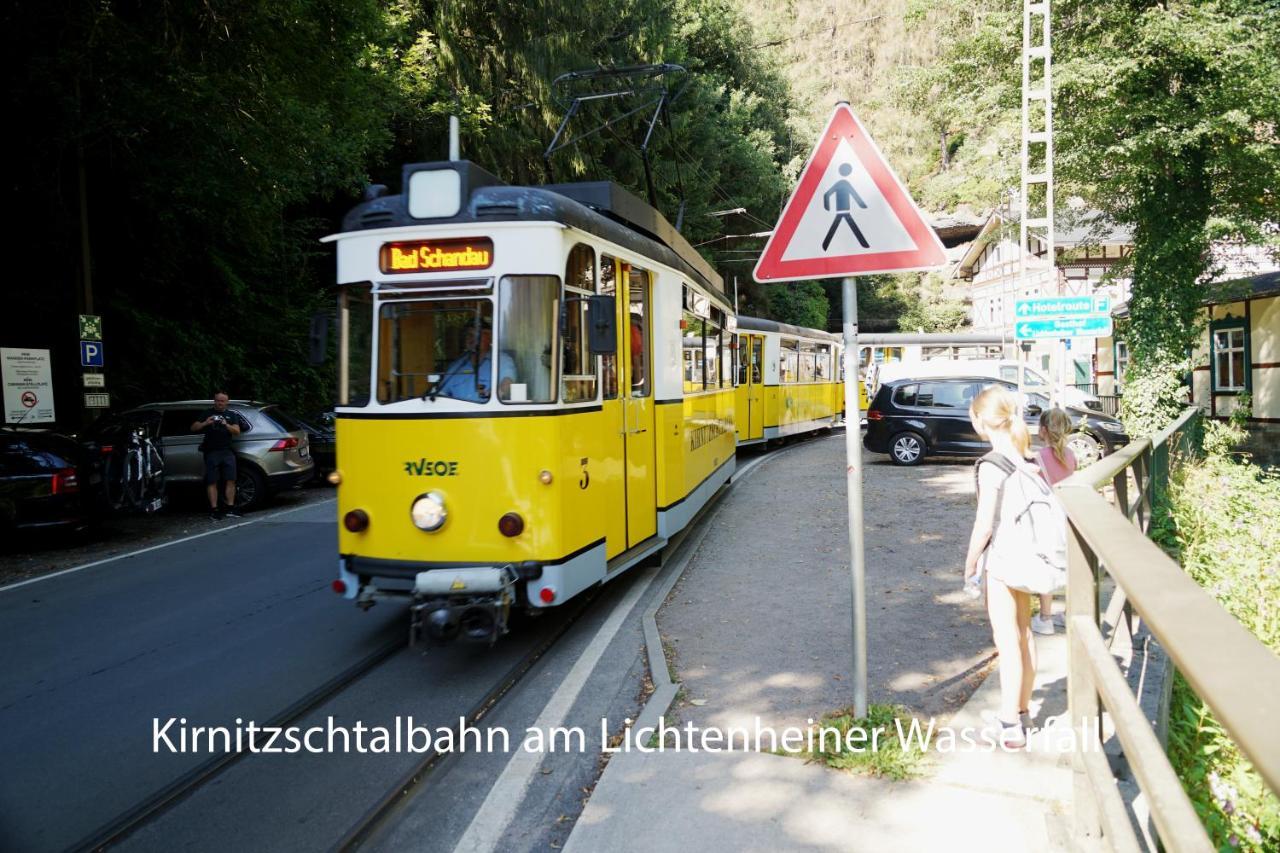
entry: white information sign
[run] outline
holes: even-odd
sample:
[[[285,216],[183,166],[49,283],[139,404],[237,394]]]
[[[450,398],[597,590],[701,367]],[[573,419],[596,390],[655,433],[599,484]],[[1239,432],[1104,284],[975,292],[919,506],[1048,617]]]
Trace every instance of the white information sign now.
[[[0,348],[0,376],[3,382],[4,420],[8,425],[50,423],[55,422],[55,414],[50,362],[50,350],[44,349]]]

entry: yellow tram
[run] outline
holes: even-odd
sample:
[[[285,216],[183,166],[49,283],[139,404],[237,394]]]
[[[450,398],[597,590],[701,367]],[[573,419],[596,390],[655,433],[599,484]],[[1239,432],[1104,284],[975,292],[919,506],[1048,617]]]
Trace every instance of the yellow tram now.
[[[738,321],[740,363],[738,373],[736,430],[739,445],[754,444],[833,426],[841,420],[843,410],[842,357],[841,338],[837,335],[763,319],[739,316]]]
[[[741,335],[720,278],[658,212],[610,182],[512,188],[468,161],[406,165],[399,196],[372,187],[335,236],[339,298],[339,401],[336,411],[340,569],[334,589],[365,608],[387,595],[411,598],[413,636],[491,640],[505,632],[511,608],[557,606],[659,551],[731,477],[735,464],[735,411],[759,412],[759,440],[831,424],[838,409],[836,344],[821,333],[755,324]],[[783,334],[795,345],[795,367],[788,366]],[[759,346],[756,367],[739,363]]]

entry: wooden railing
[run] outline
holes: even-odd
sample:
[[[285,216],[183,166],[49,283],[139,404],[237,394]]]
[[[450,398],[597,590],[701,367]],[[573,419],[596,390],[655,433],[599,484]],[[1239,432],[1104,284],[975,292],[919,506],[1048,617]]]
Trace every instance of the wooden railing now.
[[[1056,487],[1069,518],[1067,616],[1069,647],[1069,715],[1076,738],[1073,791],[1076,837],[1100,841],[1113,850],[1134,851],[1143,849],[1098,734],[1112,728],[1128,764],[1150,805],[1150,816],[1161,845],[1168,851],[1211,851],[1213,847],[1164,750],[1104,639],[1103,625],[1133,631],[1133,618],[1141,619],[1198,696],[1202,698],[1272,790],[1280,794],[1280,729],[1273,717],[1280,704],[1280,659],[1244,628],[1147,536],[1154,506],[1169,481],[1170,466],[1190,452],[1201,427],[1199,410],[1191,409],[1153,438],[1139,440],[1068,478]],[[1102,613],[1107,576],[1115,585]]]

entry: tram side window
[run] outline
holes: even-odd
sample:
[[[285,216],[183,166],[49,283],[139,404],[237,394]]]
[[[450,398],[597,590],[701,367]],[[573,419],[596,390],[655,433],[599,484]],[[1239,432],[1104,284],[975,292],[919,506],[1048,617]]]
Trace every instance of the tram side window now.
[[[705,331],[705,320],[686,310],[682,316],[682,348],[684,392],[702,391],[704,387],[704,379],[705,353],[703,347]]]
[[[703,350],[705,354],[704,389],[713,389],[719,387],[720,383],[722,358],[721,337],[722,313],[717,309],[713,309],[711,318],[704,322],[704,329]]]
[[[562,400],[567,403],[594,400],[596,395],[596,357],[590,352],[587,328],[588,297],[595,292],[595,261],[593,248],[579,243],[570,252],[566,268],[562,330],[561,364],[562,368]]]
[[[736,384],[740,385],[748,383],[747,374],[749,338],[745,335],[737,335],[735,339],[735,347],[734,354],[736,370]]]
[[[607,400],[618,399],[618,356],[616,352],[599,356],[601,367],[601,375],[603,399]],[[617,296],[617,265],[615,260],[609,256],[601,255],[600,260],[600,277],[599,292],[604,295]]]
[[[511,382],[499,385],[499,401],[510,404],[552,402],[556,399],[552,363],[552,342],[561,281],[555,276],[537,275],[503,276],[498,289],[498,313],[499,347],[502,357],[512,362],[514,376]]]
[[[801,342],[799,346],[799,382],[815,382],[816,366],[816,345],[811,342]]]
[[[817,345],[816,355],[815,380],[821,382],[830,382],[833,376],[832,367],[832,357],[831,348],[829,344]]]
[[[367,285],[350,285],[344,287],[339,295],[338,307],[340,322],[345,322],[348,330],[346,352],[338,352],[338,358],[346,363],[347,387],[339,389],[339,401],[340,405],[363,406],[368,404],[370,397],[370,381],[373,365],[373,354],[372,341],[374,320],[371,288]]]
[[[798,381],[799,369],[799,354],[797,341],[784,339],[781,341],[780,360],[779,366],[780,372],[780,382],[785,383],[794,383]]]
[[[721,388],[733,388],[733,354],[737,351],[733,343],[734,336],[730,329],[724,327],[721,331]]]

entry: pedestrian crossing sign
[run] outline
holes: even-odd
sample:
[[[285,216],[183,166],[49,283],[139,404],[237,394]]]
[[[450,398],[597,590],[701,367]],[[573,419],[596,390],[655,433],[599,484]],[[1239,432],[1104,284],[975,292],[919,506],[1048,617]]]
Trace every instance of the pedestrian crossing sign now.
[[[754,270],[754,278],[761,283],[781,281],[841,277],[938,268],[946,263],[944,247],[847,103],[838,104],[815,146]]]

